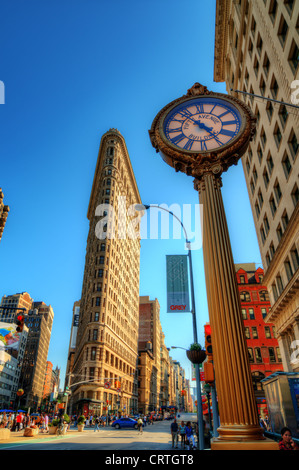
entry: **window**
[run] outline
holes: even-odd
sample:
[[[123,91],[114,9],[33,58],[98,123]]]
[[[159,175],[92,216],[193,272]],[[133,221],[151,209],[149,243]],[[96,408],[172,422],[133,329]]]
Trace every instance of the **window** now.
[[[241,284],[245,284],[245,276],[244,275],[240,275],[240,282]]]
[[[273,102],[268,101],[266,107],[266,109],[269,121],[271,122],[272,117],[274,109],[272,103]]]
[[[294,269],[295,272],[298,269],[299,265],[299,255],[297,250],[295,246],[293,246],[293,248],[291,250],[291,257]]]
[[[98,297],[96,299],[96,306],[100,306],[100,303],[101,299],[102,298]]]
[[[268,172],[267,172],[266,168],[264,168],[263,177],[264,182],[266,190],[269,184],[270,179],[269,178]]]
[[[246,291],[242,291],[240,294],[241,301],[246,302],[250,302],[251,300],[250,293]]]
[[[290,281],[292,279],[293,275],[292,265],[291,264],[288,258],[287,258],[284,263],[286,273],[288,281]]]
[[[269,10],[269,15],[271,19],[271,20],[274,24],[275,20],[277,11],[277,0],[271,0]]]
[[[295,41],[293,40],[290,50],[288,60],[291,68],[294,73],[295,74],[297,70],[299,61],[299,49]]]
[[[270,67],[270,62],[267,54],[265,52],[264,58],[263,67],[266,77],[268,76]]]
[[[278,275],[277,277],[276,275],[276,280],[279,293],[280,295],[283,291],[284,286],[283,288],[283,286],[282,279],[280,275]]]
[[[278,204],[279,204],[282,194],[280,186],[278,180],[276,180],[274,186],[274,191],[276,198]]]
[[[263,43],[262,39],[260,35],[261,34],[258,34],[257,43],[256,48],[257,46],[257,50],[260,56],[261,56],[262,49]]]
[[[91,358],[89,359],[94,360],[96,359],[96,349],[97,348],[93,347],[91,349]]]
[[[265,331],[265,337],[268,339],[272,338],[271,337],[271,331],[269,326],[266,326],[264,327]]]
[[[271,84],[270,88],[271,92],[273,98],[276,99],[278,94],[278,84],[274,75],[273,75]]]
[[[291,153],[293,160],[296,158],[299,146],[296,135],[292,129],[292,131],[290,135],[288,143]]]
[[[99,269],[98,272],[98,277],[102,278],[103,276],[103,269]]]
[[[291,195],[295,208],[297,204],[299,199],[299,193],[297,184],[296,183],[292,191]]]
[[[258,336],[257,327],[252,327],[252,335],[253,339],[258,339]]]
[[[269,151],[267,158],[267,164],[269,172],[270,176],[271,175],[274,167],[274,165],[271,153]]]
[[[278,37],[282,46],[283,48],[287,37],[288,29],[288,25],[283,15],[282,14],[280,21],[278,29]]]
[[[259,68],[259,58],[258,60],[257,56],[255,56],[253,67],[256,77],[258,76]]]
[[[256,363],[262,363],[262,359],[261,352],[260,348],[255,348],[255,357]]]
[[[250,339],[250,331],[249,327],[245,327],[245,337],[246,339]]]
[[[272,241],[269,248],[270,250],[270,254],[272,258],[273,258],[273,257],[275,254],[275,250],[273,242]]]
[[[282,136],[280,128],[277,123],[276,123],[274,131],[274,137],[277,147],[278,149],[279,147],[281,142]]]
[[[246,320],[247,318],[247,312],[245,308],[242,308],[241,311],[243,320]]]
[[[284,3],[287,10],[290,16],[291,16],[293,10],[294,2],[296,0],[284,0]]]
[[[265,318],[267,315],[267,309],[265,308],[261,308],[261,311],[263,319],[265,319]]]
[[[275,214],[277,209],[276,204],[274,198],[274,197],[272,194],[269,201],[271,210],[273,216],[273,218]]]
[[[286,210],[285,210],[282,216],[282,222],[284,230],[286,229],[289,222],[288,214],[287,214]]]
[[[254,310],[253,308],[249,308],[249,318],[250,320],[254,320],[255,319]]]
[[[263,153],[260,145],[259,143],[257,150],[257,153],[259,161],[260,164],[261,162],[263,157]]]
[[[258,198],[261,209],[263,205],[263,196],[261,190],[259,190],[258,194]]]
[[[275,351],[273,347],[269,347],[268,349],[269,355],[269,359],[270,363],[272,363],[276,362]]]
[[[281,105],[279,111],[279,115],[281,123],[283,127],[284,128],[286,124],[288,117],[288,113],[287,109],[285,105]]]
[[[260,89],[262,96],[265,96],[266,87],[265,82],[263,77],[261,77],[260,84]]]
[[[253,352],[252,348],[248,348],[249,361],[250,363],[254,363],[254,359]]]
[[[288,179],[289,176],[291,172],[292,168],[292,166],[288,155],[287,152],[285,152],[282,161],[282,165],[286,179]]]
[[[270,229],[269,222],[266,214],[264,217],[264,226],[266,234],[267,235]]]
[[[93,331],[93,341],[96,341],[98,338],[98,331],[99,330],[95,329]]]
[[[94,319],[95,322],[99,321],[99,313],[97,312],[95,312]]]
[[[283,232],[280,224],[279,224],[276,230],[278,241],[279,243],[282,237],[283,233]]]
[[[275,301],[277,301],[278,297],[279,297],[276,285],[273,283],[272,286],[272,290],[273,296]]]
[[[255,209],[257,218],[259,218],[260,214],[260,210],[257,200],[255,204]]]

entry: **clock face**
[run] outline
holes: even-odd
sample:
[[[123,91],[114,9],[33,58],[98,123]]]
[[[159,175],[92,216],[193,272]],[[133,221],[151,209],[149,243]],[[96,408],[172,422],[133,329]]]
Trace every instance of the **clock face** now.
[[[195,98],[184,102],[178,105],[171,110],[164,120],[163,126],[164,134],[171,143],[180,149],[195,152],[208,152],[220,150],[222,146],[229,144],[237,135],[240,130],[242,122],[241,116],[237,108],[229,102],[221,99],[207,96]]]

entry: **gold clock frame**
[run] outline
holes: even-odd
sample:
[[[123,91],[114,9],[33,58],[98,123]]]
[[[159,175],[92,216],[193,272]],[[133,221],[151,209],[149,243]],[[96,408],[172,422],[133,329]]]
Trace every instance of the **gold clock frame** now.
[[[227,170],[231,165],[235,165],[245,152],[256,131],[256,118],[253,114],[248,106],[237,98],[224,94],[209,91],[206,87],[197,82],[188,90],[186,95],[174,100],[161,109],[153,121],[149,134],[151,142],[156,151],[160,153],[164,161],[176,170],[198,178],[201,176],[203,171],[212,170],[217,173],[217,168],[220,173]],[[199,97],[211,97],[220,99],[229,103],[235,106],[240,114],[241,118],[241,124],[239,132],[231,141],[217,149],[210,151],[196,151],[180,149],[169,141],[164,133],[164,121],[168,114],[179,104],[190,101]]]

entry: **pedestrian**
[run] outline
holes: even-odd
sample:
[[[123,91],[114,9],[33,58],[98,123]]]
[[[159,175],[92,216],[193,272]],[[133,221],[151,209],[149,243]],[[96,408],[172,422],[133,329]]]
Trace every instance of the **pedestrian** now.
[[[186,427],[186,438],[188,449],[189,450],[195,448],[195,441],[193,433],[193,429],[190,421],[188,421]]]
[[[22,426],[22,413],[19,413],[16,418],[16,431],[20,431]]]
[[[172,448],[178,448],[178,425],[175,418],[173,422],[172,421],[171,426],[172,444]]]
[[[292,435],[290,429],[286,427],[283,427],[281,430],[281,439],[279,442],[279,450],[297,450],[299,449],[297,445],[295,443],[292,438]]]
[[[186,433],[186,427],[183,420],[181,423],[179,427],[179,432],[181,439],[181,447],[185,449]]]
[[[95,417],[95,421],[94,419],[95,425],[94,432],[99,431],[99,427],[100,421],[98,417],[96,415]]]
[[[144,424],[144,426],[146,426],[147,420],[147,418],[145,414],[143,418]]]
[[[141,417],[139,417],[137,422],[137,426],[139,431],[139,434],[142,434],[143,432],[143,421]]]

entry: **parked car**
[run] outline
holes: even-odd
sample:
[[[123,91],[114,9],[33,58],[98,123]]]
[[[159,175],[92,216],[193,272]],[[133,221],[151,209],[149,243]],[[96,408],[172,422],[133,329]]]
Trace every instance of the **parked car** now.
[[[121,418],[114,421],[111,426],[117,428],[115,429],[126,428],[133,428],[137,429],[138,426],[137,421],[137,420],[130,418]]]

